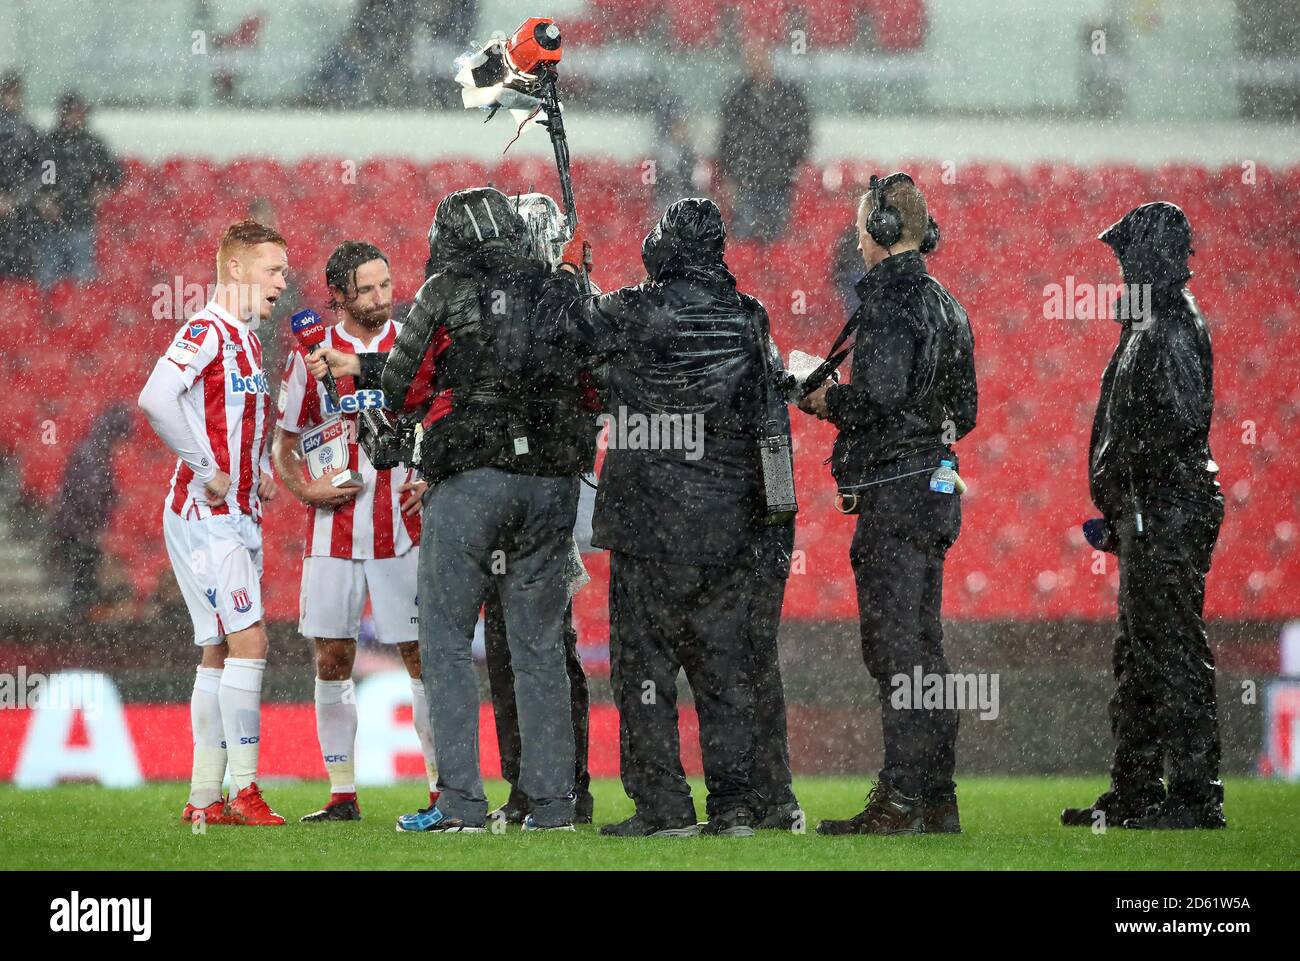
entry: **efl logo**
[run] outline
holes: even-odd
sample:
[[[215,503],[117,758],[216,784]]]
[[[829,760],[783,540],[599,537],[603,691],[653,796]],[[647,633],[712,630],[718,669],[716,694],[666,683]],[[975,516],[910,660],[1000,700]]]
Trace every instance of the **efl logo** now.
[[[245,377],[232,370],[229,376],[229,387],[231,392],[237,394],[262,394],[269,393],[266,376],[262,371]]]
[[[327,396],[325,404],[326,414],[352,414],[369,409],[383,409],[387,406],[383,390],[362,390],[350,395],[341,396],[338,405]]]
[[[56,898],[51,903],[50,931],[62,933],[95,932],[129,932],[135,942],[148,941],[151,936],[151,898],[81,898],[78,891],[73,890],[69,898]]]

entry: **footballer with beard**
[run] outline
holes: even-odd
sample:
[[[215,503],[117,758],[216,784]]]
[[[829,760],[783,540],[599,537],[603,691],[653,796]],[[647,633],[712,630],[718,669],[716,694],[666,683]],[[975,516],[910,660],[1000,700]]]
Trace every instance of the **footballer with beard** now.
[[[376,470],[357,441],[357,413],[342,413],[329,398],[323,384],[310,376],[304,351],[300,346],[287,357],[279,400],[279,418],[273,446],[273,459],[284,486],[308,508],[300,598],[300,632],[314,642],[316,659],[315,703],[319,743],[330,782],[330,798],[322,809],[301,818],[304,822],[360,820],[355,784],[355,743],[358,721],[352,673],[364,605],[369,596],[377,639],[396,648],[411,679],[414,725],[426,764],[431,807],[436,800],[436,771],[427,702],[421,678],[416,600],[421,498],[426,487],[409,467]],[[373,244],[347,240],[332,253],[325,268],[326,282],[338,322],[329,328],[321,347],[349,354],[386,354],[396,341],[402,324],[392,319],[393,289],[387,256]],[[299,435],[338,415],[347,421],[350,467],[361,475],[361,485],[333,486],[330,474],[310,481],[298,457]],[[338,377],[338,393],[342,398],[358,390],[355,377]]]

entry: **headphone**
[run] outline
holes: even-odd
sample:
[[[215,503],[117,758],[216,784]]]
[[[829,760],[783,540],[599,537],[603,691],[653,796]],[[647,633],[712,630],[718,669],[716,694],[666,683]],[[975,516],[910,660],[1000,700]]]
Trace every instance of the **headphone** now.
[[[872,209],[868,217],[866,228],[868,233],[877,244],[887,249],[899,242],[903,232],[902,216],[896,207],[885,202],[885,191],[894,184],[904,182],[915,185],[913,179],[906,173],[898,172],[887,176],[882,180],[875,175],[870,177],[869,190],[873,198]],[[920,254],[927,255],[937,250],[941,237],[940,228],[933,216],[930,216],[919,247]]]

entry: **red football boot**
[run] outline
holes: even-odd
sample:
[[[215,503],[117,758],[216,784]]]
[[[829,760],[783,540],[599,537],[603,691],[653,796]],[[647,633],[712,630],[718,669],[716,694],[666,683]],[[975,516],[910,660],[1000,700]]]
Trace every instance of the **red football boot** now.
[[[280,826],[286,823],[284,818],[273,811],[262,796],[260,789],[255,782],[241,791],[230,801],[228,820],[223,823],[251,826]]]
[[[228,823],[226,810],[227,802],[223,797],[204,808],[199,808],[190,803],[186,804],[181,817],[182,822],[189,824],[201,819],[207,824],[219,824]]]

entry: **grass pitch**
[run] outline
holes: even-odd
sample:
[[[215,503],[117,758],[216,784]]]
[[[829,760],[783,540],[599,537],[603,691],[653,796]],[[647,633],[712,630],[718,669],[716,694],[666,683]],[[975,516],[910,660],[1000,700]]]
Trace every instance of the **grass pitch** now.
[[[295,818],[318,807],[328,794],[323,782],[266,783],[264,792],[274,808],[291,821],[283,828],[210,827],[200,835],[178,821],[188,787],[174,782],[121,791],[77,784],[33,792],[0,785],[0,865],[8,869],[194,869],[415,869],[605,869],[630,870],[755,869],[1072,869],[1153,870],[1295,869],[1300,862],[1300,785],[1244,779],[1227,783],[1227,830],[1206,832],[1136,832],[1113,828],[1104,833],[1057,826],[1060,808],[1087,803],[1106,786],[1101,778],[968,778],[959,782],[963,835],[880,838],[820,838],[812,832],[819,818],[847,816],[861,809],[865,779],[800,778],[795,787],[808,817],[807,833],[760,832],[755,838],[605,839],[586,826],[574,834],[523,835],[515,826],[502,835],[413,835],[394,832],[394,818],[428,802],[417,784],[362,791],[363,822],[302,825]],[[633,809],[616,780],[593,783],[597,825],[627,817]],[[488,786],[490,802],[504,801],[505,787],[498,781]],[[694,783],[697,806],[703,814],[703,787]]]

